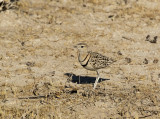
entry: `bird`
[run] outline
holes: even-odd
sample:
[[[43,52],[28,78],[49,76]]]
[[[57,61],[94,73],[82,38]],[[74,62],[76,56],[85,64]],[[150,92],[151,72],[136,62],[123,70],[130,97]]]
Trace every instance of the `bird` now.
[[[89,51],[88,49],[88,45],[85,43],[79,43],[73,47],[78,49],[78,60],[82,67],[83,67],[88,70],[95,71],[96,71],[97,75],[94,85],[93,89],[95,89],[99,80],[100,76],[99,78],[99,74],[98,69],[101,69],[106,67],[110,65],[115,62],[117,61],[113,59],[108,57],[96,52]]]

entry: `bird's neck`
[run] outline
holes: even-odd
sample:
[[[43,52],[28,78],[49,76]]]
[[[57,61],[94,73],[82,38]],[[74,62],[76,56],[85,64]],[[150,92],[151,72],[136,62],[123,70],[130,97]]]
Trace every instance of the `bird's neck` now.
[[[78,58],[80,62],[84,61],[87,56],[89,53],[88,51],[84,52],[85,51],[82,51],[78,52]]]

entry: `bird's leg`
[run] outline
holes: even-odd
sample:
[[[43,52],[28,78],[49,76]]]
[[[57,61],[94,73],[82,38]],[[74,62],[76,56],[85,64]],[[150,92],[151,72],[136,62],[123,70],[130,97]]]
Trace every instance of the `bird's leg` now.
[[[94,88],[92,89],[95,89],[97,84],[99,80],[99,73],[96,69],[97,75],[96,80],[94,84]]]

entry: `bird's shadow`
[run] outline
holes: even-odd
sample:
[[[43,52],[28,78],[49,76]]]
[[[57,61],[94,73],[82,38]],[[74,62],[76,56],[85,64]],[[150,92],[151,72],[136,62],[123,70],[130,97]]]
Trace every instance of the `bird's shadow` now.
[[[64,75],[68,77],[68,81],[70,81],[74,83],[81,84],[88,84],[95,83],[96,77],[82,76],[76,75],[72,73],[65,73]],[[111,80],[109,79],[104,79],[100,78],[98,82],[101,82],[107,80]]]

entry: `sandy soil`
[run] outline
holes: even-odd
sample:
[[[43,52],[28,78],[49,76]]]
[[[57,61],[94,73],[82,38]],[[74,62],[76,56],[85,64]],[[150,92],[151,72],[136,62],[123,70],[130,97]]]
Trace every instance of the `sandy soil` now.
[[[160,47],[160,1],[156,0],[79,0],[21,0],[17,1],[1,0],[0,3],[0,88],[0,118],[5,119],[41,119],[116,119],[138,119],[142,118],[151,119],[160,119],[160,56]],[[77,51],[72,47],[79,42],[85,42],[90,46],[90,50],[98,52],[107,56],[112,57],[118,61],[107,68],[100,70],[101,79],[97,86],[96,90],[93,90],[93,85],[97,72],[89,71],[81,67],[77,59]]]

